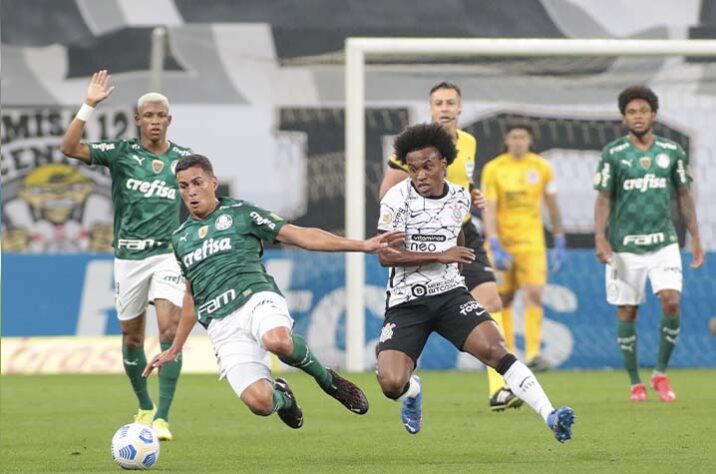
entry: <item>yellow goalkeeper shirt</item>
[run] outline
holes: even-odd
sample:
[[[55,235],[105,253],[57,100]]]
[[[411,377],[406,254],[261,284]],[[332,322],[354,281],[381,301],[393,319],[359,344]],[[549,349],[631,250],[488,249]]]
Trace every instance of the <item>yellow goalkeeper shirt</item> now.
[[[542,218],[542,199],[545,194],[556,192],[553,169],[549,162],[537,154],[529,153],[522,158],[516,158],[510,154],[505,153],[498,156],[485,165],[482,174],[482,190],[487,200],[497,202],[497,228],[501,243],[507,251],[530,250],[545,249],[545,243]]]
[[[453,163],[448,166],[447,171],[446,179],[452,183],[463,187],[470,193],[470,188],[473,183],[473,176],[475,165],[477,143],[474,136],[461,130],[457,130],[457,139],[456,146],[458,153]],[[399,161],[395,155],[391,155],[388,164],[391,168],[401,170],[408,173],[408,167]],[[465,219],[465,223],[472,218],[469,213]]]

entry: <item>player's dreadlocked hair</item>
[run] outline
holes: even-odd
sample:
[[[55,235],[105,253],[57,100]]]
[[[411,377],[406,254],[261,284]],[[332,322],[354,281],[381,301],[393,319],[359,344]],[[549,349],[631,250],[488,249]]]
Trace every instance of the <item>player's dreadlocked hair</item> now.
[[[209,159],[205,156],[197,154],[190,154],[179,159],[179,160],[175,169],[175,175],[179,172],[190,168],[196,165],[211,176],[214,176],[213,167]]]
[[[652,112],[657,113],[659,105],[657,95],[648,87],[641,85],[636,86],[632,86],[627,88],[621,92],[618,98],[618,104],[621,114],[624,115],[626,107],[631,100],[642,99],[648,102],[651,108]]]
[[[396,158],[402,163],[406,164],[406,157],[408,153],[428,147],[435,147],[441,156],[447,160],[448,165],[452,163],[455,159],[457,154],[457,150],[449,133],[438,123],[432,123],[430,124],[419,124],[407,128],[394,140],[394,149]]]

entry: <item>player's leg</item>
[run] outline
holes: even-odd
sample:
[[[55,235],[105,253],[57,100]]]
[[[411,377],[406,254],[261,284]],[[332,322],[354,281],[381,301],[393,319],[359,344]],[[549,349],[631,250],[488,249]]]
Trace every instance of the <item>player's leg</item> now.
[[[502,336],[497,326],[486,311],[467,294],[461,295],[457,294],[443,306],[443,316],[435,325],[436,331],[450,341],[460,350],[469,353],[501,374],[512,391],[523,400],[539,414],[553,431],[558,441],[563,442],[571,438],[571,426],[574,420],[572,410],[567,407],[555,410],[546,394],[530,369],[507,350]]]
[[[511,291],[507,292],[500,290],[500,295],[502,303],[502,309],[501,313],[502,321],[502,328],[507,349],[514,354],[516,350],[514,326],[513,311],[514,292]]]
[[[160,440],[174,440],[169,427],[169,412],[175,393],[182,366],[183,357],[181,353],[174,361],[164,364],[159,374],[159,400],[157,412],[152,426]],[[161,351],[167,350],[173,343],[182,309],[166,299],[154,299],[157,318]]]
[[[462,274],[465,280],[465,284],[473,297],[490,313],[500,329],[503,328],[501,309],[502,309],[502,301],[499,293],[493,266],[489,259],[484,240],[480,237],[474,224],[470,222],[462,226],[466,240],[465,245],[475,250],[475,259],[471,264],[463,265]],[[488,402],[492,411],[502,411],[509,407],[518,408],[522,402],[505,386],[504,379],[491,368],[487,366],[488,388]]]
[[[164,254],[147,259],[154,271],[152,277],[149,292],[149,300],[153,301],[156,310],[159,333],[159,339],[161,350],[166,350],[172,345],[181,315],[181,307],[183,300],[185,284],[173,254]],[[180,355],[175,361],[165,364],[159,374],[159,403],[153,426],[159,440],[172,440],[173,436],[169,428],[169,412],[175,393],[182,366],[182,356]]]
[[[267,350],[277,355],[281,361],[289,365],[300,369],[313,377],[322,389],[354,413],[363,414],[367,412],[369,407],[368,401],[361,389],[331,369],[325,367],[310,349],[305,339],[301,336],[292,332],[293,320],[290,316],[284,299],[279,294],[268,292],[261,292],[253,296],[245,306],[250,307],[254,305],[251,318],[252,331],[259,339]]]
[[[146,367],[147,361],[144,349],[144,339],[146,320],[145,312],[143,312],[133,318],[119,321],[122,333],[122,343],[123,365],[126,374],[130,381],[133,390],[138,400],[139,408],[135,418],[135,422],[151,426],[156,411],[148,390],[147,379],[141,376]]]
[[[637,402],[646,400],[646,387],[642,384],[638,371],[636,322],[638,314],[638,307],[645,299],[644,289],[647,273],[643,260],[639,255],[614,252],[612,262],[606,265],[605,282],[608,303],[617,306],[617,341],[622,355],[624,366],[630,380],[630,400]]]
[[[672,245],[655,251],[653,256],[648,257],[650,261],[649,277],[654,293],[658,295],[660,300],[662,315],[659,327],[660,339],[657,362],[651,381],[652,387],[657,390],[661,401],[670,402],[675,400],[676,396],[671,388],[666,372],[671,355],[675,346],[680,329],[680,299],[682,287],[681,256],[677,245]]]
[[[509,388],[505,386],[505,382],[502,376],[495,371],[491,366],[486,368],[488,380],[488,396],[490,409],[493,411],[502,411],[508,408],[519,408],[522,404],[522,400],[515,396]],[[470,290],[470,293],[479,303],[486,302],[483,306],[490,314],[501,331],[503,331],[502,310],[502,301],[499,294],[497,285],[495,281],[487,281],[476,286]]]
[[[517,286],[522,289],[525,306],[524,315],[525,359],[529,367],[536,372],[544,371],[551,368],[550,364],[541,355],[542,332],[544,313],[542,297],[547,277],[547,266],[546,251],[542,249],[515,252],[513,264],[516,276]]]
[[[549,370],[552,366],[541,356],[542,329],[543,325],[544,311],[542,303],[542,298],[544,290],[544,285],[536,284],[527,284],[522,288],[525,305],[524,313],[525,325],[525,359],[529,367],[537,372]]]
[[[413,373],[417,365],[417,361],[431,332],[431,319],[433,315],[433,308],[417,300],[392,307],[387,310],[376,351],[377,355],[377,379],[382,391],[386,397],[402,403],[401,416],[402,422],[409,434],[418,434],[422,425],[422,384],[420,378]]]
[[[251,329],[251,313],[245,305],[223,318],[211,320],[207,332],[216,353],[221,379],[226,378],[233,390],[253,413],[264,417],[276,412],[284,423],[293,428],[299,428],[303,423],[303,415],[294,395],[285,380],[279,379],[274,382],[271,376],[269,355]]]
[[[117,316],[119,320],[122,333],[122,344],[123,366],[139,404],[139,408],[134,421],[151,426],[155,410],[154,405],[147,389],[147,379],[141,376],[147,362],[144,346],[146,318],[145,311],[148,302],[149,280],[150,276],[143,267],[144,261],[139,261],[115,259],[114,266]]]

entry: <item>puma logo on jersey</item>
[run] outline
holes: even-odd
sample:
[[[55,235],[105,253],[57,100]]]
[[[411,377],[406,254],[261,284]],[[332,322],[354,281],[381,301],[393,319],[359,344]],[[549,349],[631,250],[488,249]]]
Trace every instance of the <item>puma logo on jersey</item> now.
[[[176,200],[176,189],[166,185],[166,182],[162,180],[155,180],[151,182],[139,180],[134,178],[126,180],[126,189],[137,191],[141,193],[147,198],[155,196],[172,200]]]
[[[631,162],[627,160],[621,160],[621,163],[629,167],[631,167]]]
[[[142,158],[137,155],[133,154],[132,157],[133,159],[137,161],[140,166],[141,166],[144,158]]]
[[[230,237],[228,237],[218,240],[211,238],[203,242],[202,246],[187,254],[182,257],[182,261],[185,267],[189,267],[198,262],[214,254],[232,249]]]

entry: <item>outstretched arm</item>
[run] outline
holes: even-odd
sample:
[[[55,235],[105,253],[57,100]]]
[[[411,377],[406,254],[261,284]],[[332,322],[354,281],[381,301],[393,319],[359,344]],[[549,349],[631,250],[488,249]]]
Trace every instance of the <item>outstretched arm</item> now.
[[[403,233],[397,231],[381,234],[367,240],[356,240],[343,237],[336,235],[318,228],[310,228],[302,227],[290,224],[285,224],[279,231],[277,238],[278,241],[285,244],[297,246],[306,250],[333,252],[337,251],[370,253],[375,252],[381,248],[387,248],[396,245],[402,241]]]
[[[81,142],[82,136],[84,132],[86,122],[93,111],[95,106],[107,98],[114,91],[114,86],[108,86],[110,77],[106,70],[102,70],[94,74],[87,89],[87,95],[80,111],[72,121],[66,131],[61,143],[61,152],[68,157],[79,159],[88,163],[90,162],[90,151],[89,146]]]
[[[691,236],[691,242],[693,259],[690,265],[693,269],[701,266],[705,260],[705,256],[703,248],[701,244],[698,224],[693,197],[688,187],[681,187],[678,192],[679,208],[688,230]]]
[[[159,369],[166,363],[176,360],[181,353],[184,345],[196,322],[196,318],[194,308],[194,302],[190,280],[186,280],[186,288],[181,310],[181,316],[173,343],[170,348],[154,357],[144,370],[142,375],[147,378],[155,368]]]
[[[595,247],[598,259],[603,263],[609,263],[612,258],[612,248],[608,241],[606,234],[607,223],[610,215],[611,196],[609,191],[599,191],[595,205]]]

